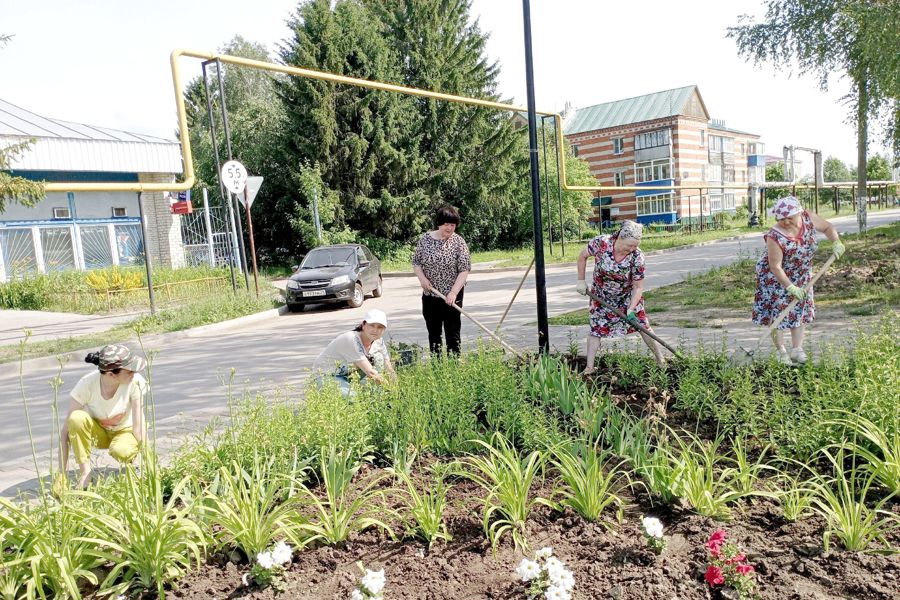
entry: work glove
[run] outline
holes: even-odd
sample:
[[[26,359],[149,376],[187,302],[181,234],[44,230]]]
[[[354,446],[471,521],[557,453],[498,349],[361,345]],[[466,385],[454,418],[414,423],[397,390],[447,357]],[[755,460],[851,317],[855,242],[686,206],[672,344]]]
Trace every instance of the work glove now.
[[[845,247],[843,243],[838,239],[833,242],[832,250],[834,255],[835,259],[840,259],[842,255],[843,255],[845,251]]]
[[[626,321],[634,325],[638,325],[639,324],[639,320],[635,312],[636,311],[629,311],[626,316]]]
[[[799,287],[795,285],[791,284],[787,289],[788,293],[792,296],[799,301],[803,301],[806,296],[806,291]]]
[[[587,288],[586,281],[582,279],[577,281],[576,286],[576,290],[578,294],[583,295],[587,295]]]

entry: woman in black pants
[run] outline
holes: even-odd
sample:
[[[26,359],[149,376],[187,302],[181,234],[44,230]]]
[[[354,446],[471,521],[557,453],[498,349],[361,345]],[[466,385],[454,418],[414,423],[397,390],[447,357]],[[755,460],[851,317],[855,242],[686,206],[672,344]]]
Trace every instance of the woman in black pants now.
[[[425,234],[418,243],[412,261],[413,268],[423,290],[422,309],[428,333],[431,353],[440,353],[442,348],[442,331],[446,335],[447,351],[459,355],[461,338],[461,315],[452,305],[462,307],[465,282],[471,267],[470,255],[466,242],[456,231],[460,218],[457,209],[452,206],[446,205],[438,209],[435,220],[436,229]],[[431,289],[437,290],[446,297],[446,301],[434,294]]]

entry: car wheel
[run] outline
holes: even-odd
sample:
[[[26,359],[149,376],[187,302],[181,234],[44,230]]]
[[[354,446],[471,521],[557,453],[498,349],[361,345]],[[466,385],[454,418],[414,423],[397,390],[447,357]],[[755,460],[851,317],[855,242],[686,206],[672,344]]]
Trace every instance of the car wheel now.
[[[287,304],[287,308],[289,312],[293,313],[302,312],[304,308],[304,305],[300,304]]]
[[[383,295],[383,277],[379,276],[377,284],[372,293],[373,297],[378,298]]]
[[[364,299],[364,295],[363,290],[361,285],[358,281],[354,286],[352,298],[348,301],[348,305],[353,308],[360,307],[363,303]]]

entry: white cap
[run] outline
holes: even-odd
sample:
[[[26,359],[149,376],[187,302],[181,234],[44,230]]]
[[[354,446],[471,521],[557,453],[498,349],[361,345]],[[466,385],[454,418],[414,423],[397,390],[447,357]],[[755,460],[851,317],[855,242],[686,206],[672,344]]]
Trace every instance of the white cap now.
[[[373,324],[380,324],[387,327],[387,319],[386,315],[382,310],[376,309],[372,309],[367,312],[363,319],[366,323]]]

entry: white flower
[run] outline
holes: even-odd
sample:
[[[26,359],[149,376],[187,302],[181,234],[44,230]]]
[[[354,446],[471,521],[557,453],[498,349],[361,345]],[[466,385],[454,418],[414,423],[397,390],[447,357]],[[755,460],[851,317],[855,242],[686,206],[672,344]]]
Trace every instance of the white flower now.
[[[555,557],[551,556],[545,561],[544,568],[547,572],[548,576],[551,580],[558,575],[561,571],[565,570],[564,564],[560,560]]]
[[[552,556],[552,547],[544,547],[537,551],[536,551],[535,555],[536,559],[546,559]]]
[[[557,586],[549,586],[545,592],[545,600],[571,600],[571,593],[567,590]]]
[[[541,571],[541,567],[536,561],[532,561],[524,557],[516,569],[516,572],[524,582],[530,581],[539,576]]]
[[[272,559],[276,564],[283,565],[290,562],[292,557],[292,549],[289,545],[282,541],[280,541],[271,552]]]
[[[659,538],[663,538],[663,526],[660,520],[654,517],[643,517],[642,522],[643,527],[647,535],[651,537]]]
[[[265,569],[271,569],[275,564],[271,552],[262,552],[257,554],[257,561],[260,566]]]
[[[575,584],[574,575],[566,568],[554,571],[552,574],[548,574],[548,578],[553,586],[569,591],[573,589]]]
[[[377,596],[382,592],[386,582],[384,569],[377,571],[371,571],[367,569],[365,575],[361,578],[361,583],[366,589],[370,595]]]
[[[362,593],[359,589],[355,589],[351,592],[350,599],[351,600],[365,600],[365,599]]]

